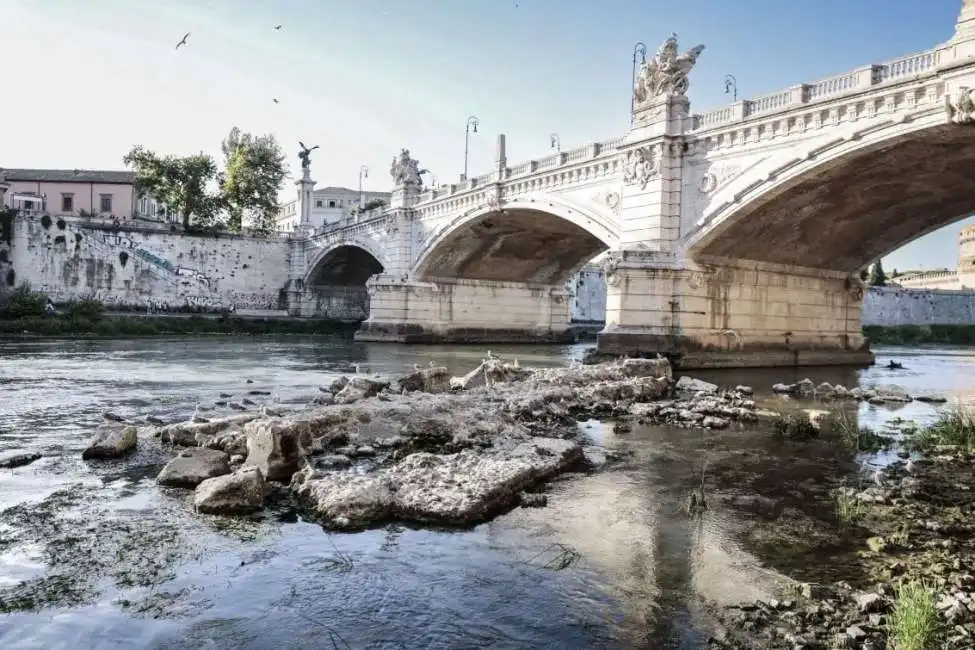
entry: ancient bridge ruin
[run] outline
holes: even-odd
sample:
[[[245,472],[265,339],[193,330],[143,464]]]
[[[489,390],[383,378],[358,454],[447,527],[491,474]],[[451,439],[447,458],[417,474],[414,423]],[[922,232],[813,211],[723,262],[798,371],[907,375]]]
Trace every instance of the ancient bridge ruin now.
[[[967,174],[975,160],[975,0],[965,0],[952,39],[930,50],[773,93],[702,114],[692,114],[687,96],[690,75],[703,46],[681,53],[673,36],[643,65],[635,82],[631,130],[622,137],[520,164],[509,165],[501,137],[495,167],[487,174],[435,189],[422,187],[417,161],[405,150],[393,165],[394,197],[387,211],[301,238],[292,260],[292,304],[314,310],[314,301],[368,298],[368,317],[357,335],[361,340],[410,341],[478,340],[483,341],[558,340],[569,328],[569,297],[564,285],[582,265],[604,250],[608,290],[606,328],[599,335],[599,350],[611,353],[661,352],[676,356],[684,367],[863,363],[873,358],[861,333],[862,268],[909,241],[975,212]]]

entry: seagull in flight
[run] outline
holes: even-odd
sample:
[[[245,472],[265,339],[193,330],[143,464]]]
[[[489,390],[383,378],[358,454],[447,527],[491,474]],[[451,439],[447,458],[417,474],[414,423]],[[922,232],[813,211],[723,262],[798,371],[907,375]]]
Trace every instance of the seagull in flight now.
[[[282,27],[282,25],[280,24],[274,26],[274,30],[280,30]]]
[[[279,100],[276,98],[272,98],[272,100],[275,104],[279,104]]]
[[[177,49],[177,50],[182,46],[187,44],[187,40],[191,33],[187,32],[183,37],[181,41],[176,45],[175,49]]]

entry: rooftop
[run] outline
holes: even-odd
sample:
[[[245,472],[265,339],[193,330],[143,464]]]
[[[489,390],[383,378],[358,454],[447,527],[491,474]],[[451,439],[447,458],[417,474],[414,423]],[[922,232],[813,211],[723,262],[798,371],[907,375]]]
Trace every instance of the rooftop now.
[[[18,169],[0,169],[0,175],[5,176],[6,181],[72,183],[95,183],[118,184],[133,184],[137,175],[132,171],[114,171],[92,170]]]
[[[313,194],[323,194],[327,193],[332,194],[341,193],[345,193],[358,195],[359,191],[357,190],[343,187],[333,186],[329,186],[322,188],[318,188],[313,191]],[[363,194],[370,195],[391,195],[391,192],[386,192],[363,190]]]

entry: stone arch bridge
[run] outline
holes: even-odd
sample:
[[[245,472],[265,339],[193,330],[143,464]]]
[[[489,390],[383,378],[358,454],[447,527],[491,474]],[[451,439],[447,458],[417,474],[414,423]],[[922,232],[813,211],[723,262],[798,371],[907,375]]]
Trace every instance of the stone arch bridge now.
[[[686,94],[691,73],[703,45],[681,53],[676,38],[668,39],[642,67],[634,86],[632,128],[622,137],[511,166],[500,135],[495,167],[487,174],[435,189],[422,187],[417,161],[404,150],[393,166],[394,195],[389,208],[294,240],[290,302],[305,313],[354,302],[365,319],[357,338],[395,342],[560,340],[568,331],[570,302],[566,283],[580,267],[604,250],[608,286],[606,326],[599,336],[599,350],[611,354],[666,353],[684,367],[803,365],[871,362],[872,356],[861,332],[862,268],[923,234],[975,213],[975,193],[970,188],[970,171],[975,169],[975,0],[964,0],[952,39],[930,50],[786,89],[702,114],[692,113]]]

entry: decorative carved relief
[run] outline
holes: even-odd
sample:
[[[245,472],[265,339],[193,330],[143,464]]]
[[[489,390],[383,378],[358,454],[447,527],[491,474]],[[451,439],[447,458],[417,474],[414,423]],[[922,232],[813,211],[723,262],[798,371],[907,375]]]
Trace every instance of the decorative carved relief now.
[[[634,149],[628,152],[623,171],[623,179],[626,184],[635,185],[639,185],[641,189],[645,189],[650,180],[654,178],[659,172],[655,154],[652,147],[650,145]]]
[[[701,272],[697,271],[693,271],[688,275],[687,280],[688,287],[693,290],[699,289],[704,283],[704,276]]]
[[[859,274],[851,274],[846,280],[845,287],[853,300],[858,302],[862,300],[864,295],[864,291],[866,286],[865,282],[859,277]]]
[[[685,96],[689,87],[689,73],[706,46],[699,45],[682,54],[678,54],[677,34],[673,34],[660,47],[654,56],[642,64],[634,88],[634,99],[637,104],[644,103],[659,97],[670,95]]]
[[[605,275],[606,283],[611,286],[618,287],[622,279],[617,271],[623,259],[620,254],[611,252],[602,260],[601,265],[603,271]]]
[[[593,195],[591,200],[595,203],[602,204],[606,206],[615,213],[619,215],[620,207],[620,195],[616,192],[611,191],[607,192],[598,192]]]
[[[713,166],[702,178],[698,188],[701,193],[709,193],[736,176],[742,171],[741,165],[735,164],[727,164],[729,165]]]
[[[950,121],[956,124],[966,124],[975,122],[975,91],[965,86],[961,86],[954,93],[946,95],[946,102],[948,114]]]

